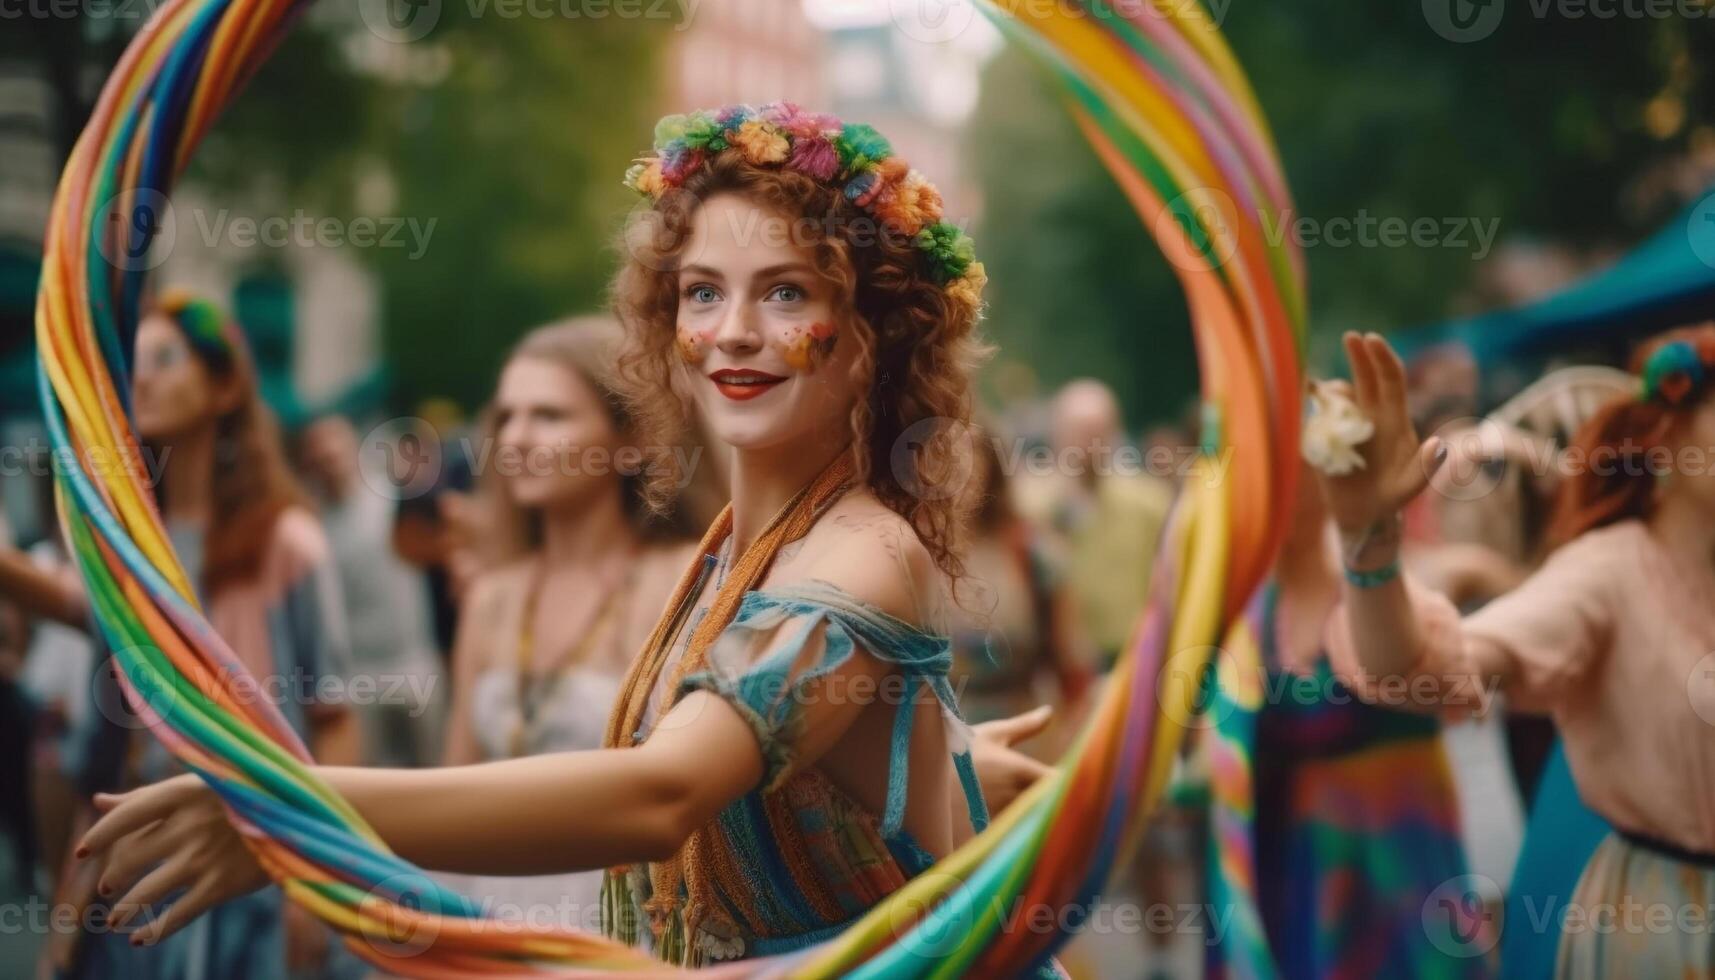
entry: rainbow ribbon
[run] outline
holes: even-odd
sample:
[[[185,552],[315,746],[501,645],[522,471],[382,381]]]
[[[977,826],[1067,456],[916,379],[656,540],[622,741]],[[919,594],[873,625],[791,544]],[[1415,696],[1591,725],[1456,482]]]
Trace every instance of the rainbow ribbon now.
[[[982,0],[984,12],[1062,82],[1073,117],[1158,241],[1185,288],[1195,333],[1205,408],[1204,453],[1170,522],[1149,603],[1085,730],[1056,768],[976,837],[828,942],[793,954],[702,971],[713,975],[935,977],[1016,972],[1046,962],[1068,933],[1029,928],[1030,909],[1056,909],[1055,922],[1074,927],[1136,840],[1169,775],[1211,648],[1225,635],[1277,552],[1296,482],[1301,350],[1305,317],[1302,255],[1264,234],[1263,214],[1289,215],[1291,206],[1272,138],[1246,79],[1207,13],[1183,0],[1143,0],[1127,5]],[[315,775],[304,747],[274,707],[244,695],[244,669],[203,616],[149,492],[129,416],[130,363],[150,244],[159,230],[151,218],[217,115],[260,66],[305,4],[300,0],[168,0],[133,40],[111,75],[61,177],[50,218],[37,311],[40,398],[59,457],[75,460],[55,473],[61,519],[129,699],[171,751],[218,792],[255,856],[292,898],[333,926],[352,949],[382,969],[408,977],[586,975],[667,970],[641,952],[575,930],[499,924],[395,855],[353,809]]]

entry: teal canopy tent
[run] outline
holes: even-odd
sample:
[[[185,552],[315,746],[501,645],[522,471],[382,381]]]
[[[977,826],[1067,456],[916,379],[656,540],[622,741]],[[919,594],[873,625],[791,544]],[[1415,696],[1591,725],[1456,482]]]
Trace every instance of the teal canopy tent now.
[[[1482,363],[1539,357],[1572,348],[1599,346],[1620,348],[1662,329],[1715,316],[1715,187],[1711,187],[1696,201],[1614,265],[1532,304],[1400,332],[1392,338],[1406,356],[1445,342],[1463,342]]]

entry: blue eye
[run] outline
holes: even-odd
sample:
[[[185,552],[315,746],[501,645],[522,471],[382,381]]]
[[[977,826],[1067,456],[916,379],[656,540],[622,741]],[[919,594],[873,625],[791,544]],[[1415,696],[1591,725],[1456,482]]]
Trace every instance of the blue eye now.
[[[780,302],[792,303],[801,301],[806,298],[804,290],[792,285],[782,285],[777,287],[770,293],[770,298]]]
[[[719,300],[719,292],[713,287],[706,284],[696,284],[687,289],[685,295],[695,303],[711,303]]]

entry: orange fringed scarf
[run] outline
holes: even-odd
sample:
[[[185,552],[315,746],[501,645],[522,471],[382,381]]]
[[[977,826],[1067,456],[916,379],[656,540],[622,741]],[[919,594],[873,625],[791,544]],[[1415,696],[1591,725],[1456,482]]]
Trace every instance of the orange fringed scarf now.
[[[792,498],[733,563],[709,609],[688,641],[684,654],[672,668],[659,710],[664,715],[670,708],[684,680],[706,667],[709,649],[735,617],[745,595],[760,585],[782,547],[805,536],[824,512],[850,488],[857,472],[851,450],[841,452],[815,479]],[[674,640],[688,615],[720,548],[732,529],[731,504],[726,506],[705,534],[696,559],[683,575],[639,656],[631,664],[603,741],[607,748],[628,748],[639,743],[650,698],[668,664]],[[652,894],[644,906],[663,956],[670,961],[686,960],[699,926],[715,908],[710,887],[712,850],[708,827],[694,832],[674,858],[648,866]],[[621,900],[608,900],[606,931],[627,942],[637,941],[629,909],[614,908]],[[630,869],[621,867],[608,870],[608,888],[624,881]],[[675,911],[680,912],[676,935],[668,935]],[[681,885],[685,893],[681,909]]]

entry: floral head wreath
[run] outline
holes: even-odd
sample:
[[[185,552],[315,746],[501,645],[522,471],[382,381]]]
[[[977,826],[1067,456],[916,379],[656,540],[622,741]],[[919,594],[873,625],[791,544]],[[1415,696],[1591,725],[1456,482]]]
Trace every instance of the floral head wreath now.
[[[923,259],[932,280],[976,305],[986,278],[982,264],[976,261],[973,241],[957,226],[942,221],[942,197],[936,188],[895,154],[887,140],[867,124],[843,123],[832,115],[808,112],[789,101],[758,106],[738,105],[666,116],[655,125],[653,155],[639,158],[625,175],[625,185],[654,200],[680,186],[722,152],[737,152],[752,166],[789,169],[841,190],[846,198],[894,232],[909,238]]]
[[[1715,342],[1708,337],[1694,339],[1679,339],[1664,344],[1651,353],[1641,370],[1640,400],[1658,402],[1674,409],[1689,404],[1702,389],[1715,371]]]
[[[241,359],[245,352],[243,338],[235,323],[229,318],[211,301],[181,287],[168,287],[158,295],[155,306],[174,321],[190,345],[206,356],[218,361],[230,362]]]

